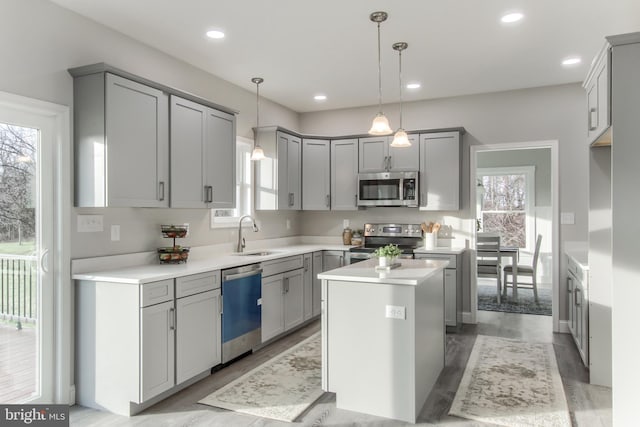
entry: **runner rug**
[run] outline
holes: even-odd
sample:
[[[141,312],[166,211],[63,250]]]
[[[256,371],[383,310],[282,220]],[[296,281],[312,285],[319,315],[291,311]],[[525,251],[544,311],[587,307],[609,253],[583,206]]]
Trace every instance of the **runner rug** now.
[[[506,426],[547,426],[570,427],[571,423],[561,378],[558,369],[552,344],[530,343],[507,339],[479,335],[475,343],[461,382],[450,410],[449,414],[469,419]]]
[[[201,400],[199,403],[262,417],[285,421],[292,422],[320,397],[324,393],[321,389],[321,348],[320,331],[305,340],[252,370]]]

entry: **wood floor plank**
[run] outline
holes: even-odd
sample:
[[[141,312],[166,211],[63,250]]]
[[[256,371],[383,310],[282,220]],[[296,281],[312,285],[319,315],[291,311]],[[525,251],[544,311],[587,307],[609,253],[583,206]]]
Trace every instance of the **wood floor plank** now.
[[[569,407],[574,426],[611,426],[611,389],[588,385],[588,371],[582,364],[569,335],[552,333],[551,317],[491,312],[479,312],[479,325],[464,325],[461,332],[447,335],[446,364],[433,390],[419,415],[417,426],[440,425],[449,425],[457,427],[480,427],[488,424],[449,416],[448,412],[462,377],[477,335],[499,336],[535,342],[547,342],[553,344]],[[71,408],[71,424],[75,427],[147,426],[172,427],[180,426],[263,427],[327,427],[350,426],[377,427],[403,427],[415,425],[335,408],[335,394],[326,393],[293,424],[246,415],[198,404],[199,400],[320,330],[320,324],[316,321],[242,359],[155,405],[137,416],[129,418],[77,406]]]

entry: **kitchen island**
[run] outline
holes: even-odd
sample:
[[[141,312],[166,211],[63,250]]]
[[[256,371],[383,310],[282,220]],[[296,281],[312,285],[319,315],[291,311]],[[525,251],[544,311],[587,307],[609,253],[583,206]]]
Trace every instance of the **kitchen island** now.
[[[444,296],[444,270],[448,261],[400,259],[400,267],[382,272],[376,270],[377,260],[373,259],[322,273],[318,276],[322,281],[322,390],[336,393],[336,406],[340,408],[415,423],[417,416],[444,366],[445,349]]]

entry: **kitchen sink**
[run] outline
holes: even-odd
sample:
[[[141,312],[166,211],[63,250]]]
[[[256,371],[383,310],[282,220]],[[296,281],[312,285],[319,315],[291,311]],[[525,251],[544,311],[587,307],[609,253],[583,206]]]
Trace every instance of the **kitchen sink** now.
[[[232,255],[241,256],[264,256],[271,255],[276,253],[278,252],[272,251],[254,251],[250,252],[241,252],[235,253]]]

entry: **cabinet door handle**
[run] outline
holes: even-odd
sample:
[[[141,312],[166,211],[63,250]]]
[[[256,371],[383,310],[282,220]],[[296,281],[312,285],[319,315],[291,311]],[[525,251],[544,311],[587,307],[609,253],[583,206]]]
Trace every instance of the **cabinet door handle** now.
[[[165,183],[162,181],[160,181],[159,184],[159,201],[164,201],[165,197]]]
[[[169,329],[171,330],[175,330],[175,307],[174,309],[173,307],[169,309]]]
[[[305,272],[309,270],[309,259],[307,258],[305,259],[304,260],[304,270]]]
[[[354,197],[354,206],[357,207],[358,203],[358,197],[357,193]]]
[[[326,207],[329,208],[330,206],[330,195],[326,195]]]
[[[288,206],[291,207],[293,206],[294,202],[294,193],[288,193]]]
[[[581,289],[577,288],[574,293],[574,302],[575,306],[580,306],[581,304],[578,300],[578,293],[581,291],[579,290]]]
[[[283,293],[285,294],[289,292],[289,280],[288,278],[284,278],[284,280]]]
[[[569,277],[567,277],[567,291],[570,295],[571,294],[573,293],[572,284],[572,279]]]
[[[223,313],[223,297],[224,296],[220,295],[219,300],[219,314],[222,315]]]
[[[597,129],[597,125],[594,126],[593,123],[596,122],[597,124],[597,120],[594,121],[593,118],[594,113],[597,113],[597,111],[595,107],[589,109],[589,115],[588,119],[589,125],[589,131],[593,131]]]
[[[211,203],[213,200],[213,187],[211,186],[206,186],[204,187],[205,191],[205,203]]]

